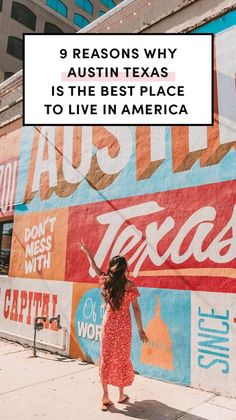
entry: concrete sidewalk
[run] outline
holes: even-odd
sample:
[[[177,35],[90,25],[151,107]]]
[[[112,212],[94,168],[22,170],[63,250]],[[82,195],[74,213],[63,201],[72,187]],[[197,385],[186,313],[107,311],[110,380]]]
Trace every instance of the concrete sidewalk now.
[[[236,420],[236,400],[218,396],[214,394],[180,386],[161,382],[136,375],[134,385],[127,389],[131,399],[127,404],[121,405],[116,403],[117,396],[115,387],[111,389],[111,397],[115,403],[108,412],[100,412],[100,396],[101,392],[97,366],[85,364],[76,360],[66,358],[41,351],[37,352],[38,358],[32,358],[32,349],[0,339],[0,419],[5,420],[32,420],[40,417],[50,420],[98,420],[106,418],[114,420],[131,419],[172,420],[176,419],[187,420],[207,419],[214,420]]]

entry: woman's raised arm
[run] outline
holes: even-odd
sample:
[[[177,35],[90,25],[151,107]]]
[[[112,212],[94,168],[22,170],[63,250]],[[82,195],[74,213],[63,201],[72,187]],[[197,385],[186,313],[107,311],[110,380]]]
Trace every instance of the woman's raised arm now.
[[[149,341],[144,330],[143,329],[141,314],[141,312],[140,307],[138,303],[137,298],[133,300],[132,303],[134,314],[136,321],[140,338],[142,342],[146,343]]]
[[[89,261],[90,265],[95,272],[98,277],[100,277],[102,273],[102,272],[96,264],[92,255],[90,251],[84,242],[83,241],[79,244],[81,245],[81,250],[86,254]]]

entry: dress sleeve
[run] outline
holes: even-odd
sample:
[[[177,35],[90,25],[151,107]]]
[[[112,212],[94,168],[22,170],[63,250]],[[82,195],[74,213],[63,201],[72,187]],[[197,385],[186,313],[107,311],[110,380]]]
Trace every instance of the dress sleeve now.
[[[128,292],[130,300],[131,301],[135,300],[136,298],[140,296],[140,294],[136,286],[132,286],[132,287],[128,289]]]

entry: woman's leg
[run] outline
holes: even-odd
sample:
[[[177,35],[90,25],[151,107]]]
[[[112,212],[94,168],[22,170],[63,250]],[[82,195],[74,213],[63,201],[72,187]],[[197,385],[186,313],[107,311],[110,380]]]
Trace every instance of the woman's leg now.
[[[103,383],[102,384],[103,391],[103,395],[102,399],[103,403],[108,403],[112,401],[109,398],[108,389],[108,385]]]
[[[119,401],[122,401],[124,398],[125,400],[126,394],[124,394],[124,387],[122,386],[123,387],[119,387]]]

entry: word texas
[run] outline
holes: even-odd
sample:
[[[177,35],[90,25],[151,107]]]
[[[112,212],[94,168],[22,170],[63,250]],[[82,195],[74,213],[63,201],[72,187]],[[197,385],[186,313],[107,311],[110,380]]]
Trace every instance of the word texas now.
[[[98,223],[107,226],[106,231],[96,252],[95,258],[97,265],[101,267],[107,256],[111,257],[118,254],[128,255],[128,262],[132,267],[134,277],[138,276],[140,269],[147,258],[152,262],[154,266],[161,266],[170,258],[172,266],[182,264],[192,257],[196,262],[201,263],[207,260],[217,264],[228,263],[236,257],[236,205],[234,206],[231,218],[225,225],[221,231],[216,234],[207,247],[204,242],[209,234],[215,227],[218,224],[216,211],[213,206],[208,206],[202,207],[195,211],[182,225],[173,239],[164,245],[165,251],[163,247],[162,239],[175,228],[176,223],[173,217],[167,216],[162,223],[155,222],[147,223],[148,216],[155,214],[157,218],[165,209],[159,206],[155,200],[128,207],[97,216]],[[135,219],[138,224],[138,218],[142,218],[143,232],[132,223]],[[91,276],[94,277],[95,273],[90,269]]]

